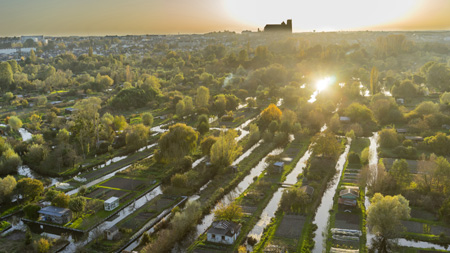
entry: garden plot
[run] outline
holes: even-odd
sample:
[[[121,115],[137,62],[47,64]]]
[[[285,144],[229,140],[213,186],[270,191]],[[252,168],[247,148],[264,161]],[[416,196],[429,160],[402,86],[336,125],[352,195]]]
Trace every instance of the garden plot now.
[[[410,170],[410,172],[415,174],[419,172],[418,171],[421,165],[419,164],[424,163],[428,163],[432,164],[433,163],[428,161],[410,160],[406,160],[407,163]],[[389,171],[396,159],[390,158],[383,158],[383,162],[387,171]]]
[[[359,230],[360,228],[359,215],[357,214],[347,212],[343,211],[339,211],[336,215],[335,220],[335,228],[344,229]]]
[[[284,215],[282,220],[275,234],[276,237],[283,237],[293,239],[299,238],[301,234],[306,220],[306,216],[298,215]]]
[[[86,195],[86,197],[91,198],[106,200],[110,198],[111,197],[118,197],[119,199],[126,195],[128,192],[120,190],[111,189],[103,188],[98,188]]]
[[[143,180],[133,179],[118,177],[113,177],[112,179],[100,185],[101,186],[127,190],[129,191],[133,191],[137,189],[141,189],[143,187],[150,184]]]

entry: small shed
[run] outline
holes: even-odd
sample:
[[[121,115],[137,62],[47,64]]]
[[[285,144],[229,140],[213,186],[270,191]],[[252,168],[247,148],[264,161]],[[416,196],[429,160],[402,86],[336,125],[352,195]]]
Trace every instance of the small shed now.
[[[72,114],[77,111],[77,109],[70,107],[66,108],[65,109],[65,113],[68,114]]]
[[[311,197],[312,196],[314,192],[314,188],[308,185],[304,185],[306,186],[303,186],[299,189],[301,190],[307,194]]]
[[[397,128],[396,131],[398,133],[407,133],[408,132],[406,128]]]
[[[351,121],[350,117],[342,116],[340,117],[339,118],[340,122],[347,123],[349,123]]]
[[[349,206],[353,206],[353,207],[357,205],[357,200],[359,196],[359,194],[358,190],[350,188],[346,188],[348,189],[341,190],[339,194],[339,199],[338,203],[341,204]]]
[[[220,220],[221,221],[217,221],[213,222],[212,226],[208,229],[207,234],[207,241],[217,243],[232,245],[235,241],[240,232],[241,228],[241,224],[235,223],[230,221]]]
[[[279,162],[275,162],[273,165],[273,172],[278,173],[282,173],[282,172],[284,169],[284,162],[278,161]]]
[[[397,98],[396,100],[397,104],[404,104],[404,99],[402,98]]]
[[[69,209],[52,206],[48,206],[39,210],[38,212],[41,216],[41,220],[54,223],[60,224],[64,224],[68,222],[72,219],[72,213]]]
[[[424,140],[424,138],[420,136],[405,136],[405,137],[406,140],[410,140],[414,142],[423,142]]]
[[[119,233],[119,230],[114,224],[111,228],[104,230],[104,232],[106,239],[111,241],[115,239]]]
[[[119,198],[117,197],[112,197],[108,199],[104,202],[104,209],[107,211],[111,211],[113,210],[119,206]]]

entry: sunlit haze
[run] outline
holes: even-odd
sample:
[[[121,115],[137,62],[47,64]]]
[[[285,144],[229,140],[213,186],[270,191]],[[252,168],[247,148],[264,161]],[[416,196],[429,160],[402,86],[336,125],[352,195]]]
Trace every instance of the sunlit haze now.
[[[108,0],[89,1],[85,0],[73,1],[41,0],[43,1],[21,0],[10,1],[0,0],[0,36],[8,36],[28,34],[67,35],[145,34],[201,33],[227,30],[240,32],[244,30],[251,30],[255,31],[268,23],[280,23],[289,18],[293,20],[293,32],[318,31],[365,30],[437,30],[450,28],[450,1],[444,0],[386,0],[372,1],[350,0],[337,1],[333,0],[304,1],[282,0],[277,1],[261,0],[221,0],[217,1],[199,0],[186,1],[178,0],[167,1],[159,0],[132,0],[128,1]]]

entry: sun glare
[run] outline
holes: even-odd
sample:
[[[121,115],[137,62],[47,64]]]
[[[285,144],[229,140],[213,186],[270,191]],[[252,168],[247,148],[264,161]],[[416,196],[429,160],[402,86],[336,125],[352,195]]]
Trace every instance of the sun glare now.
[[[332,78],[331,77],[327,77],[325,78],[320,80],[316,83],[316,87],[319,92],[320,92],[328,88],[328,86],[330,86],[332,82]]]

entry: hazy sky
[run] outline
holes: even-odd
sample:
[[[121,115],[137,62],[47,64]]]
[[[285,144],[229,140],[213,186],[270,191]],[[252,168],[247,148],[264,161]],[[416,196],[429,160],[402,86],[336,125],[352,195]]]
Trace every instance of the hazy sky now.
[[[294,32],[333,30],[443,30],[450,29],[450,0],[115,0],[0,0],[0,36],[29,35],[33,34],[56,35],[154,34],[175,33],[201,33],[228,30],[234,31],[253,30],[264,27],[265,23],[280,23],[289,18],[293,19]]]

